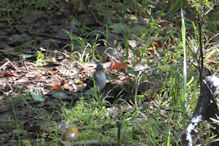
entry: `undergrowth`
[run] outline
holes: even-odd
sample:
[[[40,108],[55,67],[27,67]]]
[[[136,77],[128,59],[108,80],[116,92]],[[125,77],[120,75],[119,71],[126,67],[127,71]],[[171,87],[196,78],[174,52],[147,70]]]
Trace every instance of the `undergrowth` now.
[[[121,8],[116,16],[118,23],[112,23],[110,17],[118,11],[115,6],[115,2],[108,0],[106,2],[100,1],[107,7],[102,7],[96,14],[101,15],[98,12],[103,10],[109,11],[110,7],[116,8],[105,16],[103,26],[105,39],[99,38],[97,31],[89,29],[86,24],[80,25],[80,35],[76,36],[71,32],[65,31],[72,42],[64,47],[70,47],[72,52],[72,60],[76,60],[79,62],[85,62],[98,61],[103,62],[103,58],[97,47],[103,42],[109,45],[108,49],[111,47],[108,38],[109,31],[120,34],[123,39],[120,43],[124,45],[124,56],[123,61],[129,64],[133,67],[139,62],[148,67],[150,71],[142,75],[140,81],[148,81],[152,79],[155,82],[160,82],[164,84],[157,89],[149,93],[145,93],[142,99],[137,99],[137,104],[134,103],[135,96],[129,92],[129,100],[123,99],[127,105],[130,105],[130,109],[126,110],[123,104],[112,104],[111,107],[117,107],[113,110],[118,110],[117,114],[109,112],[102,96],[97,95],[87,101],[82,99],[70,108],[62,107],[63,113],[61,113],[64,121],[73,122],[78,126],[81,134],[79,138],[73,143],[78,144],[81,140],[86,144],[95,143],[120,143],[126,145],[146,144],[151,145],[169,145],[173,143],[180,145],[180,134],[182,129],[186,126],[193,111],[196,105],[199,91],[199,74],[194,62],[189,60],[195,60],[190,51],[185,49],[186,46],[195,45],[185,36],[181,38],[181,34],[179,30],[171,30],[163,35],[166,30],[160,27],[159,21],[165,14],[164,10],[160,10],[158,16],[153,17],[152,13],[156,5],[154,1],[142,1],[142,3],[138,1],[130,1],[134,6],[123,3],[116,5]],[[121,14],[134,13],[134,16],[143,15],[149,15],[150,19],[149,28],[140,29],[132,25],[129,25],[120,20]],[[48,125],[48,131],[52,133],[54,137],[50,137],[54,143],[59,143],[59,136],[63,132],[58,132],[57,123],[51,119],[48,119],[55,123]],[[163,42],[164,55],[162,57],[156,54],[156,49],[150,46],[151,42],[158,39]],[[36,63],[40,66],[45,62],[46,58],[41,49],[38,54]],[[131,39],[135,39],[143,42],[139,48],[132,48],[128,41]],[[81,9],[87,8],[94,9],[94,6],[83,6],[85,1],[78,2],[74,5],[79,5]],[[45,143],[46,136],[43,132],[37,143],[41,145]],[[31,3],[22,3],[26,9],[22,9],[25,13],[32,7]],[[134,83],[140,78],[132,67],[128,71],[135,74]],[[208,143],[212,139],[210,133],[205,131]],[[8,23],[11,24],[12,22],[10,18],[11,9],[8,9]],[[155,53],[153,55],[146,53],[151,47]],[[185,66],[188,70],[183,70],[183,61],[189,63]],[[77,25],[76,18],[72,17],[72,24]],[[27,140],[23,140],[23,145],[28,145],[31,143]],[[135,89],[134,84],[130,84],[128,89]],[[92,34],[96,34],[94,39],[89,39]],[[18,125],[17,131],[24,129]],[[118,139],[118,130],[120,130],[120,139]],[[182,56],[186,54],[189,55],[183,59]],[[194,25],[193,30],[195,32],[197,28]],[[171,46],[167,45],[171,39]],[[183,38],[184,45],[182,48],[182,39]],[[199,37],[196,32],[194,37]],[[133,55],[133,58],[129,59],[130,55]],[[145,102],[148,96],[150,100]],[[185,23],[184,29],[187,28]],[[9,7],[14,8],[14,6]]]

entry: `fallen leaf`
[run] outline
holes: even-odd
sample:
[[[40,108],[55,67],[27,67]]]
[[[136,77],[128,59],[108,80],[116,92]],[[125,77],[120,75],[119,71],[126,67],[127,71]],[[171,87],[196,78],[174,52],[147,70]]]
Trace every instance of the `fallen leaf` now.
[[[54,75],[58,73],[56,71],[52,71],[52,72],[50,73]]]
[[[128,68],[128,65],[126,63],[122,63],[116,62],[111,66],[115,69]]]
[[[58,89],[60,89],[60,85],[56,84],[58,85],[56,85],[51,88],[50,87],[50,91]]]
[[[146,54],[150,56],[151,54],[149,53],[154,53],[154,49],[156,49],[157,50],[162,48],[162,43],[158,41],[155,40],[151,43],[150,43],[148,47],[150,48],[146,51],[149,51],[145,53],[148,53]]]
[[[78,70],[81,72],[85,69],[82,67]]]
[[[155,48],[157,51],[158,48],[162,48],[162,43],[158,41],[156,41],[156,40],[152,42],[149,46],[149,48]]]
[[[7,76],[11,76],[16,77],[18,76],[5,72],[0,72],[3,74]]]
[[[155,50],[151,49],[146,50],[152,53],[154,53],[154,51]]]
[[[152,99],[155,99],[157,96],[157,94],[153,94],[155,95],[152,95]]]
[[[62,85],[66,84],[66,81],[64,80],[62,80],[60,86],[64,86]]]
[[[67,83],[66,82],[65,80],[62,80],[60,84],[58,84],[54,85],[51,89],[50,87],[50,91],[53,90],[57,90],[55,89],[60,90],[64,90],[63,86]]]

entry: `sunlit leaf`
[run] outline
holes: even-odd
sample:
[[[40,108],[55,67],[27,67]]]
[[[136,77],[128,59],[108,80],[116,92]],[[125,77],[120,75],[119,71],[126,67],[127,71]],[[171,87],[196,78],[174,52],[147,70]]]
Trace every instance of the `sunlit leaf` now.
[[[204,58],[207,59],[214,54],[217,50],[217,48],[214,49]]]
[[[36,101],[43,101],[46,99],[44,99],[42,94],[41,94],[39,90],[35,89],[35,91],[34,92],[30,92],[31,97]]]

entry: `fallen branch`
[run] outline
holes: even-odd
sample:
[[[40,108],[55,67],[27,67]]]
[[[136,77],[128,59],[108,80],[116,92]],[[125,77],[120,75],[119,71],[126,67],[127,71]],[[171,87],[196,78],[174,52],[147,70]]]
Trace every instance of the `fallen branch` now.
[[[199,138],[198,137],[198,126],[202,121],[206,120],[212,124],[213,127],[214,125],[217,132],[216,134],[218,134],[219,128],[211,119],[217,119],[218,121],[218,115],[217,117],[218,111],[216,99],[216,96],[218,96],[219,88],[219,75],[213,75],[207,77],[203,80],[202,89],[200,95],[198,99],[198,103],[197,104],[191,120],[187,127],[185,129],[182,135],[181,134],[182,143],[189,146],[196,145]]]

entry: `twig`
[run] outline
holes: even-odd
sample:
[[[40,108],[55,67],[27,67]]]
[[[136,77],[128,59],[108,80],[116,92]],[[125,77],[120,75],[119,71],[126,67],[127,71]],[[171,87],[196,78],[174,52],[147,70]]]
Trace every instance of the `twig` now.
[[[113,88],[109,90],[103,99],[104,100],[108,97],[109,93],[111,93],[114,89],[118,87],[119,86],[114,86]]]
[[[204,47],[205,50],[206,48],[211,40],[212,40],[218,36],[219,36],[219,33],[216,34],[207,41]]]
[[[200,79],[200,93],[202,90],[203,85],[202,87],[203,76],[203,53],[202,38],[202,23],[201,25],[202,21],[202,17],[201,19],[199,15],[199,24],[198,22],[199,30],[199,40],[200,52],[199,65]]]
[[[7,62],[3,64],[0,68],[1,69],[2,69],[9,64],[9,61],[7,61]]]
[[[8,59],[6,57],[6,59],[16,71],[18,71],[17,67]]]
[[[139,86],[139,82],[140,82],[142,76],[141,75],[142,72],[139,72],[139,74],[137,78],[135,90],[134,96],[134,100],[136,108],[138,108],[137,95],[138,90]]]
[[[121,131],[121,122],[119,120],[115,123],[117,123],[117,145],[120,145],[120,141]]]
[[[30,73],[29,69],[26,64],[24,60],[23,59],[23,64],[25,67],[28,73],[29,71]]]

